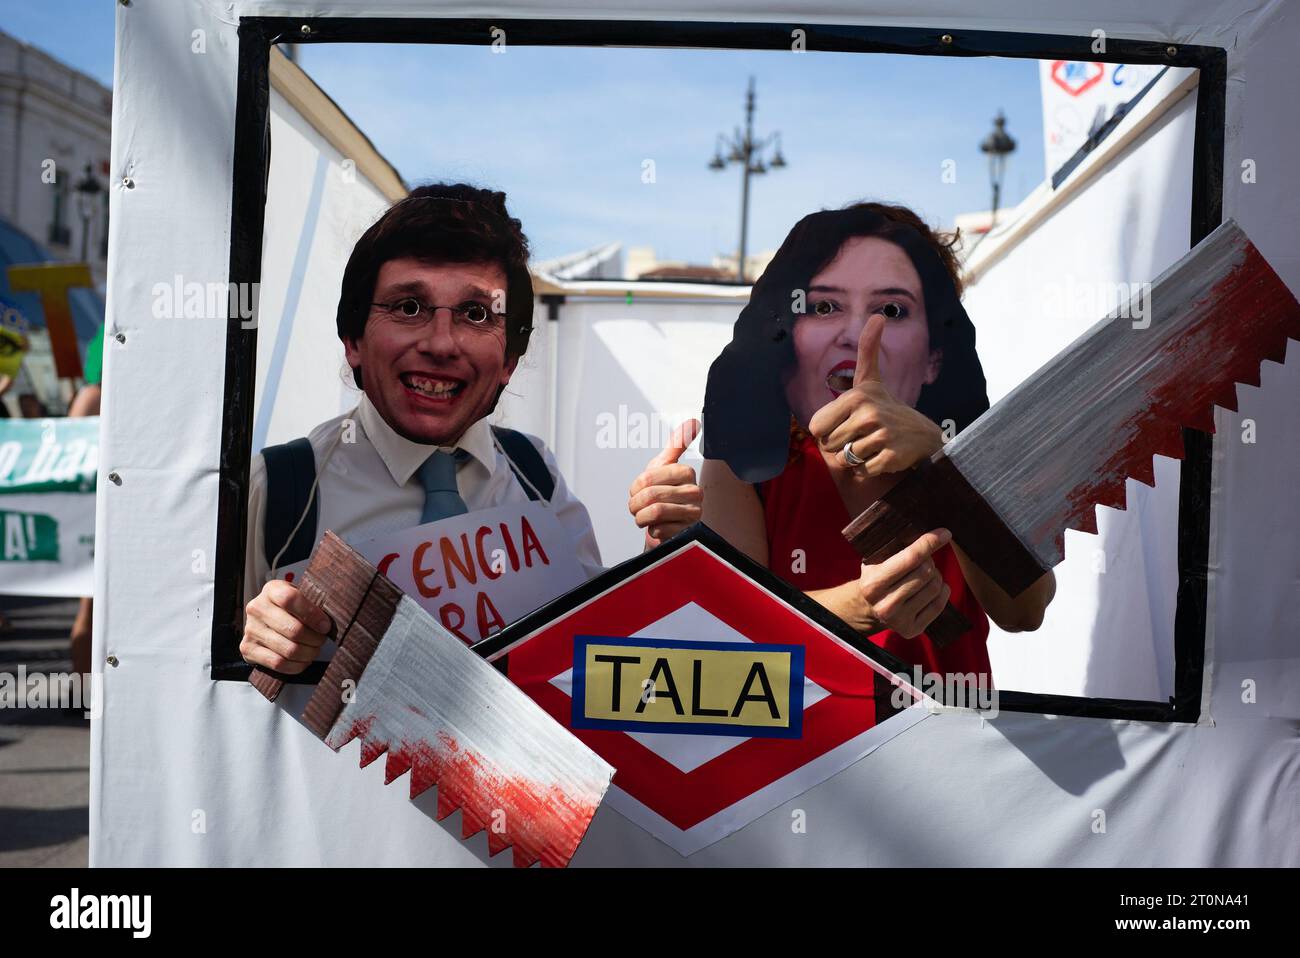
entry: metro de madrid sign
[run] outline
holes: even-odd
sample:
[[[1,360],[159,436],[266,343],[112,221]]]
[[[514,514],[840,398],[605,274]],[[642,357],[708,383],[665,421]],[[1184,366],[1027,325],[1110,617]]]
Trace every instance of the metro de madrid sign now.
[[[748,559],[703,525],[696,525],[658,548],[615,567],[520,620],[475,647],[543,708],[618,770],[605,803],[685,856],[716,842],[848,767],[928,715],[926,698],[908,682],[908,666],[861,637],[807,596]]]

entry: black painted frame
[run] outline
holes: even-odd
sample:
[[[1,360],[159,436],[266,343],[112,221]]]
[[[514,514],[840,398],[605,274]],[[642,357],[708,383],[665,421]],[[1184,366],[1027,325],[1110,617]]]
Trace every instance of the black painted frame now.
[[[510,44],[536,46],[610,46],[790,50],[793,31],[803,30],[807,50],[970,57],[991,56],[1195,67],[1200,71],[1194,145],[1190,240],[1193,246],[1221,222],[1227,58],[1225,49],[1107,37],[1103,54],[1094,51],[1095,38],[972,30],[778,23],[672,21],[335,17],[321,18],[255,17],[240,20],[230,235],[229,283],[259,283],[269,160],[269,50],[276,43],[378,43],[485,44],[501,29]],[[1179,578],[1175,624],[1175,694],[1166,702],[1001,691],[998,704],[1001,710],[1149,721],[1196,722],[1200,714],[1207,618],[1212,436],[1184,428],[1185,457],[1181,464],[1178,556]],[[256,322],[248,329],[236,318],[227,329],[210,672],[213,680],[246,680],[251,669],[239,655],[256,353]]]

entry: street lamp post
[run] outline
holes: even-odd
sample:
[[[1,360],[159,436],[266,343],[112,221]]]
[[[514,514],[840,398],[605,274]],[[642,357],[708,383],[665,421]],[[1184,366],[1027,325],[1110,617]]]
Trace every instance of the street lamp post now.
[[[77,194],[78,212],[82,221],[81,250],[80,260],[87,263],[88,249],[89,226],[91,218],[94,214],[96,197],[102,192],[103,188],[93,175],[91,166],[89,162],[85,167],[83,178],[78,182],[74,188]]]
[[[745,282],[745,267],[751,176],[764,174],[770,169],[781,169],[787,165],[781,151],[779,131],[761,140],[755,140],[753,133],[753,119],[756,99],[754,79],[750,77],[745,108],[745,125],[743,133],[738,129],[731,138],[719,133],[714,156],[707,166],[714,171],[721,171],[730,163],[739,163],[742,167],[742,195],[740,232],[738,254],[737,274],[741,282]],[[774,150],[770,160],[764,161],[763,153],[770,144]],[[723,151],[725,147],[728,152],[724,159]]]
[[[1000,110],[994,121],[994,128],[981,143],[980,149],[989,156],[990,181],[992,190],[992,202],[990,231],[995,227],[1000,198],[1000,192],[1005,172],[1006,159],[1016,148],[1016,142],[1005,130],[1006,118]]]

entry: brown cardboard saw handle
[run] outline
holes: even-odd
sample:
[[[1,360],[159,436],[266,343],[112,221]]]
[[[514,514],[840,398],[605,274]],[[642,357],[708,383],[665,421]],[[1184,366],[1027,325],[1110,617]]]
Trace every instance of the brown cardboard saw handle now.
[[[269,701],[275,702],[287,681],[302,681],[293,677],[284,675],[259,665],[255,665],[249,677],[249,682]],[[337,638],[338,623],[336,618],[325,605],[325,593],[313,579],[308,567],[300,577],[297,587],[312,603],[325,610],[334,624],[331,630],[331,638]]]
[[[359,611],[372,591],[381,585],[385,586],[385,595],[400,594],[368,564],[351,562],[352,550],[331,531],[327,530],[313,552],[310,562],[296,585],[306,598],[326,613],[332,624],[329,637],[343,646],[345,638],[354,625]],[[304,676],[287,676],[256,665],[249,677],[250,683],[270,701],[275,701],[287,682],[303,683]],[[308,668],[314,672],[306,680],[307,684],[317,684],[321,679],[322,663],[315,663]]]
[[[922,534],[935,528],[946,527],[963,550],[1013,598],[1047,572],[941,452],[905,473],[896,484],[843,530],[844,536],[867,564],[879,563],[915,542]],[[948,646],[973,626],[950,602],[924,632],[939,648]]]
[[[942,523],[916,525],[902,512],[882,498],[871,506],[843,531],[845,537],[859,553],[866,564],[877,564],[911,545],[923,534]],[[948,646],[972,627],[968,619],[949,602],[925,630],[925,634],[939,649]]]

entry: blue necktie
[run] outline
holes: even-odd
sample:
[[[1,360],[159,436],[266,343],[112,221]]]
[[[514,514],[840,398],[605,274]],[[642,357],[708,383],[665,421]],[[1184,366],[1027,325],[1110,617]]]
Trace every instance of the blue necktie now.
[[[467,513],[468,509],[457,488],[456,475],[457,463],[468,457],[464,450],[457,449],[454,454],[438,450],[419,466],[416,473],[425,492],[425,500],[420,520],[421,524]]]

